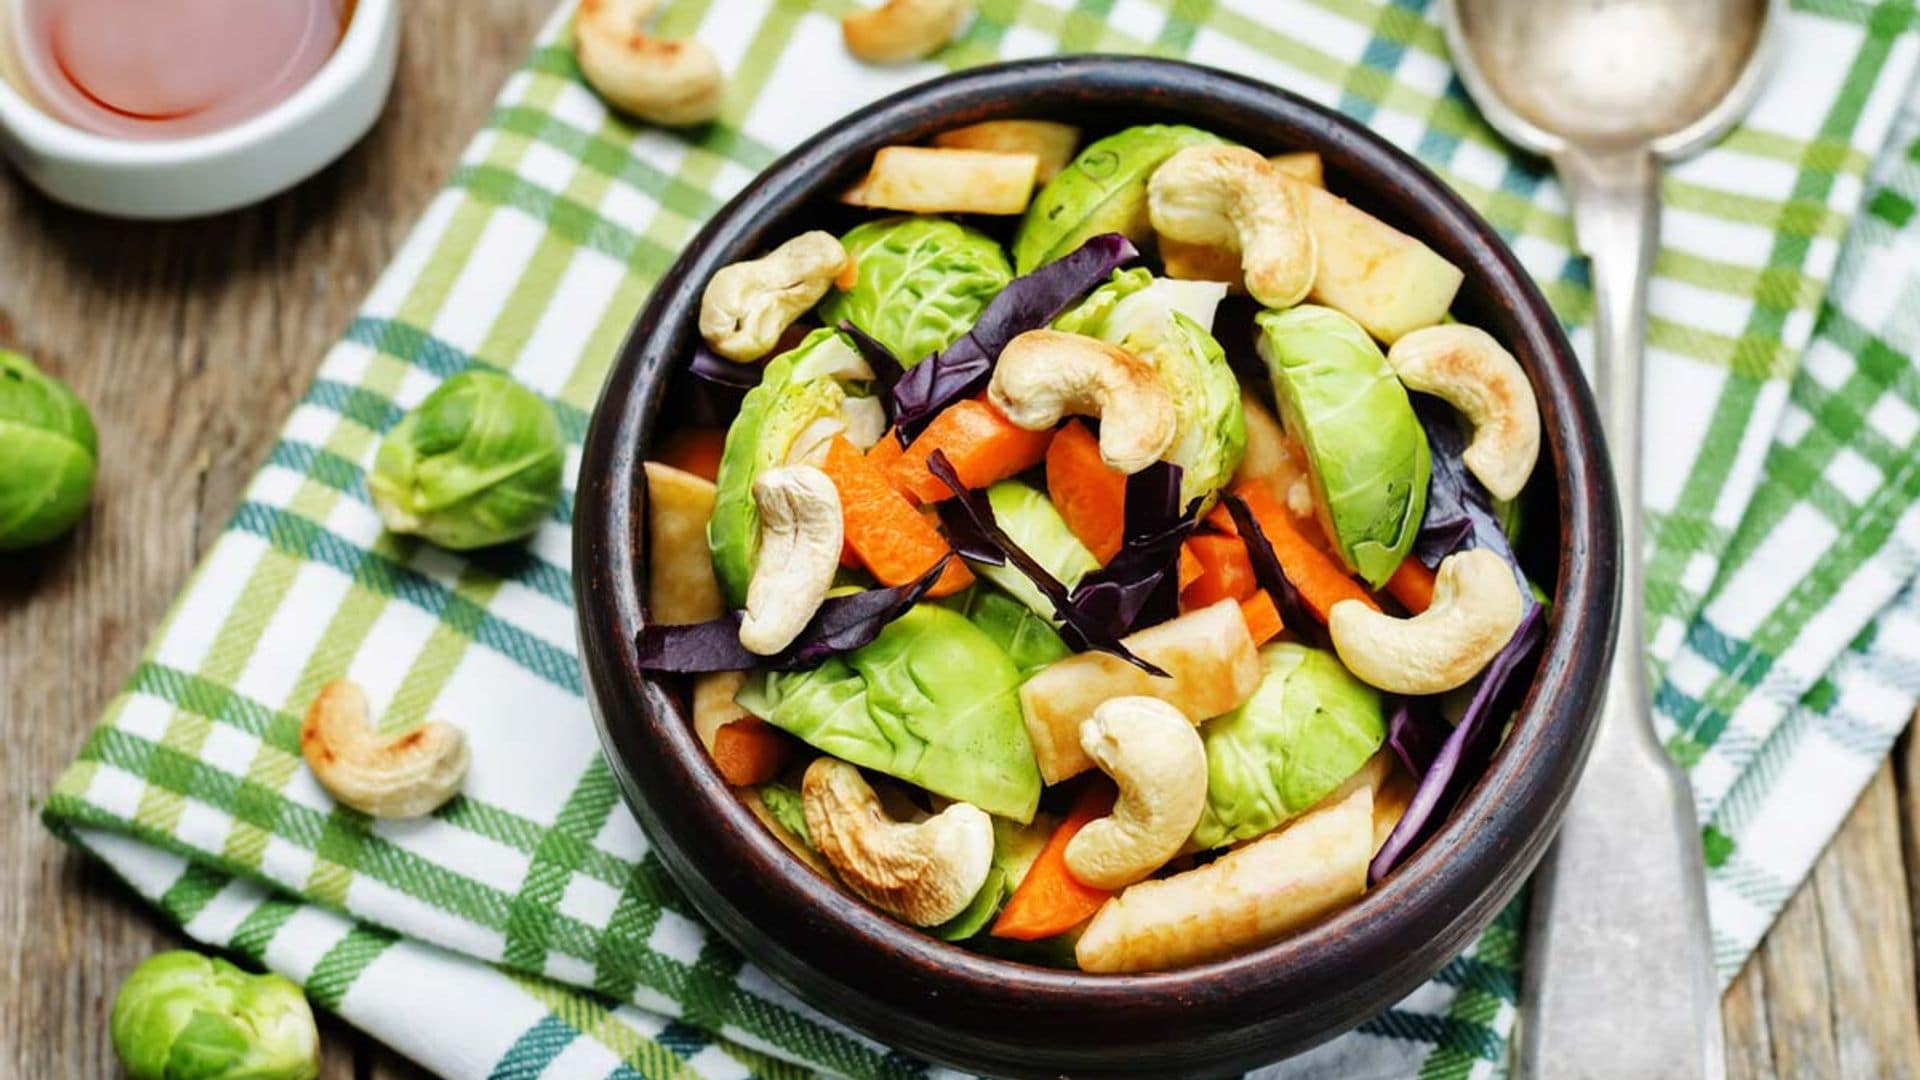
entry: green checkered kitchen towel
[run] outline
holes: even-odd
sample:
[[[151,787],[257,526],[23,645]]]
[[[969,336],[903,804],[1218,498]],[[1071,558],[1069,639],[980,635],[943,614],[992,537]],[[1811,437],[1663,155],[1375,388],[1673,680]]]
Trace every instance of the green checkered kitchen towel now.
[[[577,79],[559,13],[309,391],[128,685],[46,803],[50,826],[100,857],[198,940],[235,950],[302,982],[314,1000],[443,1074],[458,1077],[919,1075],[928,1067],[847,1031],[774,985],[698,921],[619,802],[583,704],[569,606],[567,508],[523,548],[465,559],[381,532],[363,481],[376,441],[441,378],[472,364],[506,371],[551,400],[576,443],[610,358],[654,281],[709,214],[780,152],[854,107],[949,67],[1057,51],[1108,50],[1183,56],[1268,80],[1349,112],[1432,165],[1501,228],[1584,346],[1591,301],[1583,262],[1572,254],[1563,193],[1539,164],[1512,157],[1463,99],[1423,0],[985,0],[963,39],[924,66],[878,70],[853,63],[839,44],[839,0],[682,0],[661,18],[667,34],[699,33],[733,74],[722,122],[690,134],[637,129],[609,115]],[[1910,1],[1800,0],[1788,17],[1779,72],[1747,125],[1667,180],[1665,238],[1652,297],[1649,448],[1651,648],[1664,673],[1658,709],[1701,797],[1723,972],[1736,970],[1831,833],[1920,695],[1920,598],[1910,587],[1920,546],[1920,387],[1911,357],[1920,346],[1920,174],[1904,109],[1917,46]],[[1403,1002],[1275,1075],[1482,1075],[1499,1071],[1513,1023],[1521,920],[1516,906],[1471,950]],[[474,759],[464,794],[428,820],[376,823],[331,802],[299,763],[297,720],[317,688],[341,676],[366,686],[386,726],[442,716],[469,731]]]

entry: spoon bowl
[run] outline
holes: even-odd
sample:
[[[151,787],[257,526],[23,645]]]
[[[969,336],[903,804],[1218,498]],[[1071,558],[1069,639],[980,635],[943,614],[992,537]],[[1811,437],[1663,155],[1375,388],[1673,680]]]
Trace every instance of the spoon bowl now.
[[[1462,78],[1492,125],[1512,142],[1544,156],[1559,156],[1571,146],[1605,149],[1648,146],[1663,158],[1682,157],[1719,139],[1748,109],[1764,82],[1765,63],[1756,62],[1771,42],[1772,0],[1446,0],[1449,44]]]

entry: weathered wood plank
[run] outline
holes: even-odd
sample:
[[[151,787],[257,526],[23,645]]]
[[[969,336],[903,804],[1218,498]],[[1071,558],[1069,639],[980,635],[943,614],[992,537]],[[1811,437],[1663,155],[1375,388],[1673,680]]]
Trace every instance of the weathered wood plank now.
[[[1791,900],[1773,930],[1723,999],[1730,1076],[1741,1078],[1920,1076],[1920,1019],[1916,1018],[1914,943],[1909,891],[1902,853],[1903,813],[1891,762],[1878,772],[1806,883]]]

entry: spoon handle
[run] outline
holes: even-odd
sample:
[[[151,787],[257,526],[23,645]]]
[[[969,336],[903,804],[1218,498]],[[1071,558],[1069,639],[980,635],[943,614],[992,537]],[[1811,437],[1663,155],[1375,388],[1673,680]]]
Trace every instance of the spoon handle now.
[[[1611,452],[1622,520],[1621,593],[1617,643],[1598,732],[1556,841],[1534,883],[1523,989],[1519,1075],[1544,1078],[1658,1077],[1719,1079],[1725,1075],[1724,1046],[1706,905],[1699,832],[1689,783],[1658,741],[1650,713],[1644,649],[1641,507],[1642,354],[1645,340],[1647,283],[1658,242],[1658,162],[1643,149],[1607,155],[1568,152],[1555,160],[1572,202],[1579,244],[1590,257],[1597,314],[1592,375]]]

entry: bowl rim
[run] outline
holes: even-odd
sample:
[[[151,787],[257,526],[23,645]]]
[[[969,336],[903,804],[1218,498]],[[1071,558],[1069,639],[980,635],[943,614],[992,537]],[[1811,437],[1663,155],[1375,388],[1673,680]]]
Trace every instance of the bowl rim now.
[[[1619,530],[1613,487],[1593,402],[1560,323],[1509,247],[1482,218],[1420,163],[1348,117],[1269,84],[1184,61],[1128,56],[1085,55],[1017,61],[967,69],[917,84],[856,111],[785,154],[715,214],[657,283],[607,376],[584,446],[576,512],[574,571],[577,620],[588,691],[610,765],[651,841],[701,912],[734,942],[769,933],[741,914],[743,905],[818,932],[753,957],[779,981],[794,987],[844,947],[879,946],[883,954],[819,1007],[874,1034],[877,1014],[862,1005],[884,978],[934,980],[945,994],[965,985],[1059,1007],[1126,1009],[1148,999],[1204,1006],[1286,991],[1339,1001],[1411,990],[1461,949],[1512,896],[1547,845],[1590,744],[1617,623]],[[672,695],[635,668],[632,635],[642,618],[645,494],[638,468],[669,384],[667,362],[688,343],[701,284],[720,265],[766,244],[779,222],[833,188],[836,162],[936,124],[973,96],[1000,100],[1000,116],[1016,116],[1035,99],[1090,91],[1139,94],[1139,112],[1153,113],[1155,96],[1169,91],[1324,129],[1315,149],[1366,183],[1403,182],[1380,197],[1435,219],[1421,238],[1465,236],[1490,301],[1506,299],[1525,339],[1506,342],[1526,367],[1545,415],[1543,444],[1556,479],[1561,540],[1552,618],[1518,718],[1486,770],[1445,821],[1392,876],[1353,905],[1291,936],[1240,956],[1165,972],[1095,975],[998,959],[942,942],[848,898],[781,847],[713,770]],[[1418,978],[1387,975],[1393,926],[1424,923],[1450,930]],[[632,776],[639,765],[700,802],[667,826]],[[934,1032],[890,1025],[875,1037],[937,1056],[950,1047]],[[678,834],[693,829],[710,841],[730,834],[729,867],[703,865]],[[1318,1036],[1328,1038],[1358,1021],[1356,1016]],[[1008,1057],[1009,1072],[1036,1066]],[[954,1017],[957,1001],[949,999],[940,1015]]]
[[[375,73],[382,41],[398,28],[393,16],[397,0],[354,0],[344,32],[330,55],[304,84],[273,106],[226,128],[177,138],[141,139],[108,135],[79,128],[47,112],[4,78],[0,78],[0,125],[29,150],[48,158],[97,166],[132,167],[173,166],[215,161],[237,152],[244,152],[287,130],[300,128],[335,107],[357,83]],[[0,48],[24,49],[18,34],[24,0],[0,0],[0,16],[8,25],[0,35]]]

